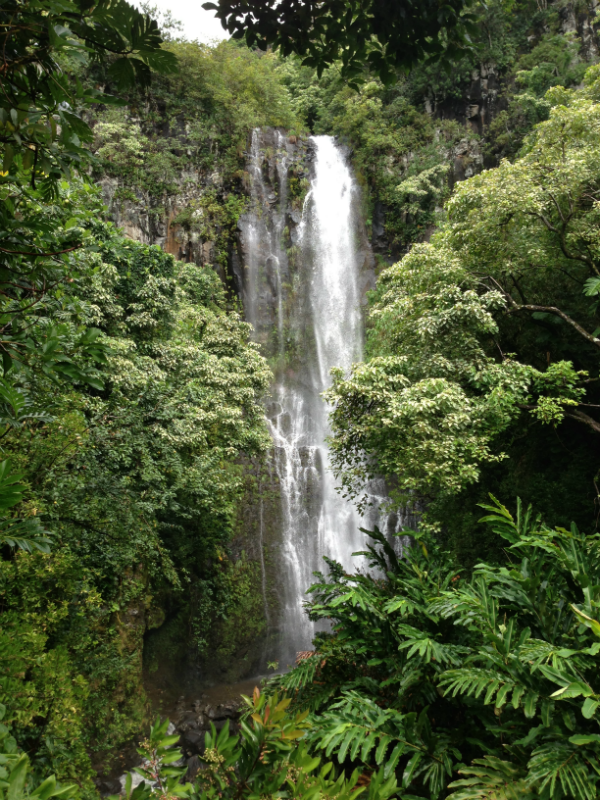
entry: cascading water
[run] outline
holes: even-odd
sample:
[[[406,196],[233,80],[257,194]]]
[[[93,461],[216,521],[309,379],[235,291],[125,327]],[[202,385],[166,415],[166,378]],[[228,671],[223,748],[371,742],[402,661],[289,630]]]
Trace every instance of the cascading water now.
[[[363,537],[359,530],[360,520],[354,508],[338,494],[328,462],[328,408],[321,394],[331,383],[330,370],[337,366],[347,372],[362,353],[362,326],[359,285],[359,268],[355,238],[356,191],[353,179],[342,153],[331,137],[320,136],[311,138],[315,153],[311,186],[304,204],[299,240],[308,286],[304,311],[313,351],[299,374],[283,373],[275,389],[278,408],[269,421],[275,447],[275,464],[281,487],[283,510],[283,566],[285,573],[283,617],[278,648],[281,661],[288,664],[298,650],[310,648],[314,629],[303,608],[306,590],[313,581],[313,572],[322,567],[322,556],[326,555],[350,567],[351,554],[363,544]]]
[[[287,137],[276,131],[254,131],[249,164],[252,210],[241,222],[245,251],[244,299],[247,318],[254,324],[256,338],[274,366],[275,382],[266,414],[274,445],[273,464],[281,499],[278,564],[276,572],[279,600],[277,633],[268,656],[279,661],[282,668],[294,662],[297,651],[310,648],[315,629],[302,607],[315,570],[322,570],[324,554],[351,569],[359,566],[351,553],[364,548],[364,537],[359,528],[365,524],[352,504],[340,497],[328,461],[328,408],[321,394],[331,383],[330,370],[339,366],[346,374],[362,355],[363,333],[361,304],[373,265],[360,215],[358,191],[344,153],[330,136],[311,137],[302,150],[289,145]],[[293,208],[288,201],[289,169],[310,182],[301,208]]]

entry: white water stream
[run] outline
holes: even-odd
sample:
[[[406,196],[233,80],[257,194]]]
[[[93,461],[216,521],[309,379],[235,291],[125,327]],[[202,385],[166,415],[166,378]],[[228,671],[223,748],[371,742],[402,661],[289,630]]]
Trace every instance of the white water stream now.
[[[329,464],[326,438],[329,432],[327,405],[320,394],[331,385],[330,370],[339,366],[347,373],[353,363],[361,358],[363,336],[359,289],[359,269],[355,239],[356,187],[345,158],[330,136],[312,138],[316,153],[311,187],[305,201],[300,230],[300,243],[304,263],[309,269],[308,307],[304,312],[309,315],[314,339],[314,358],[305,365],[305,373],[287,381],[283,379],[276,388],[279,411],[269,422],[276,450],[275,464],[281,487],[283,507],[283,566],[286,578],[279,658],[286,663],[292,663],[297,651],[310,649],[315,630],[303,608],[307,589],[314,580],[312,572],[324,567],[322,556],[326,555],[351,569],[352,552],[362,548],[365,539],[359,530],[361,521],[354,507],[339,495]]]
[[[315,626],[309,621],[303,606],[316,570],[326,571],[322,556],[328,556],[352,571],[361,565],[351,553],[364,549],[365,537],[358,528],[377,522],[376,515],[362,520],[354,506],[339,495],[329,463],[327,437],[329,408],[321,395],[331,384],[330,369],[340,367],[347,375],[353,363],[362,358],[363,332],[361,302],[361,268],[364,257],[359,235],[360,219],[358,190],[342,149],[328,136],[310,137],[310,185],[294,235],[300,258],[291,265],[283,239],[289,217],[287,170],[294,157],[283,134],[272,131],[268,146],[255,130],[249,162],[253,209],[243,226],[246,248],[245,310],[259,340],[278,365],[267,418],[274,444],[273,462],[281,497],[280,553],[277,570],[280,605],[276,637],[268,656],[279,661],[282,668],[293,663],[297,652],[311,649]],[[291,358],[285,348],[291,339],[300,343],[301,357]],[[264,181],[267,166],[278,174],[269,176],[271,190]],[[278,332],[268,340],[269,327]],[[275,150],[268,160],[264,153]]]

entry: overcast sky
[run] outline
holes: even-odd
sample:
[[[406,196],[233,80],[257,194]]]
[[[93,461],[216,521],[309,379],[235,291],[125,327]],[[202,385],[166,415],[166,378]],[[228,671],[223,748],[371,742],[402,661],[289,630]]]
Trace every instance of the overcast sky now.
[[[221,26],[220,22],[214,17],[214,12],[203,10],[202,3],[206,0],[150,0],[150,5],[157,6],[162,12],[170,10],[174,18],[183,23],[183,35],[186,39],[207,42],[227,38],[227,33]],[[138,7],[140,2],[135,2]]]

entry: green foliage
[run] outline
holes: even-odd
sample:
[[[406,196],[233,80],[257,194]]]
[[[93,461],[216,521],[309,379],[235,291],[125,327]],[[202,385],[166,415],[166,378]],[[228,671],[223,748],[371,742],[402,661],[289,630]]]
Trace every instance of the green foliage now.
[[[295,709],[313,709],[307,741],[348,768],[374,769],[381,764],[385,775],[401,777],[401,796],[471,798],[505,797],[594,798],[598,796],[597,748],[600,742],[596,715],[600,704],[596,679],[600,649],[598,574],[600,566],[600,538],[580,534],[577,529],[551,529],[518,501],[515,517],[494,498],[483,520],[503,542],[507,557],[503,565],[479,564],[467,580],[437,539],[427,534],[414,534],[413,544],[399,558],[381,533],[374,531],[366,555],[372,571],[347,574],[339,564],[330,563],[330,574],[312,587],[308,611],[313,619],[333,621],[332,633],[318,635],[315,654],[286,675],[272,679],[269,691],[290,690]]]
[[[68,66],[93,62],[107,65],[109,80],[121,87],[140,81],[147,82],[152,70],[173,71],[176,66],[175,57],[162,49],[157,23],[123,0],[110,0],[93,5],[83,2],[40,0],[26,4],[11,0],[0,7],[3,42],[3,89],[0,104],[0,157],[3,163],[0,175],[0,287],[3,297],[13,301],[2,305],[0,350],[5,370],[28,349],[31,340],[23,333],[22,316],[27,309],[43,300],[48,287],[68,279],[72,253],[86,244],[81,224],[86,215],[81,206],[78,213],[66,213],[64,176],[85,171],[89,165],[89,151],[84,145],[91,140],[91,131],[83,116],[94,103],[119,101],[95,88],[86,88]],[[56,361],[47,349],[48,361]]]
[[[4,716],[5,708],[0,705],[0,798],[4,800],[23,800],[27,798],[34,798],[38,800],[49,800],[54,797],[68,800],[79,796],[78,787],[74,785],[61,786],[54,775],[49,776],[33,789],[31,785],[33,776],[31,772],[29,760],[26,754],[19,752],[14,738],[9,735],[8,729],[1,721]]]
[[[107,62],[110,58],[109,77],[120,86],[130,86],[137,81],[148,82],[152,70],[171,72],[177,67],[173,55],[161,49],[162,40],[156,22],[123,0],[113,0],[92,6],[79,2],[56,2],[45,0],[24,4],[10,0],[2,4],[1,15],[4,44],[4,89],[0,103],[4,162],[3,177],[20,167],[30,175],[33,188],[39,182],[45,195],[53,194],[60,176],[71,167],[78,168],[87,157],[81,143],[90,140],[90,129],[81,117],[82,110],[94,103],[115,100],[99,91],[86,89],[61,69],[60,60]]]
[[[6,709],[5,724],[20,747],[27,752],[37,778],[43,779],[51,772],[56,772],[60,780],[76,780],[88,794],[91,787],[91,771],[85,747],[83,724],[83,708],[89,696],[89,687],[74,663],[73,653],[93,646],[95,636],[90,636],[90,628],[98,614],[100,598],[92,586],[89,571],[82,573],[81,567],[71,551],[65,550],[55,555],[19,552],[10,560],[0,562],[0,595],[2,603],[2,628],[0,634],[0,653],[4,667],[0,698]]]
[[[457,493],[480,478],[480,464],[500,462],[507,454],[496,444],[504,432],[540,423],[552,427],[569,420],[584,425],[596,436],[600,427],[588,410],[598,403],[594,381],[598,369],[597,308],[586,299],[599,268],[596,237],[598,161],[596,124],[600,116],[591,88],[580,92],[565,92],[546,122],[540,124],[528,142],[528,152],[512,164],[508,162],[459,184],[447,205],[448,221],[427,244],[415,245],[408,255],[382,274],[370,314],[369,361],[355,367],[349,379],[337,372],[328,396],[333,405],[333,461],[349,493],[358,497],[367,482],[378,473],[390,478],[399,503],[412,493],[423,496]]]
[[[547,91],[554,86],[571,87],[580,84],[588,65],[579,56],[579,43],[571,38],[550,30],[544,35],[530,52],[521,56],[514,65],[515,85],[513,92],[508,92],[508,107],[502,110],[492,121],[489,128],[487,150],[497,158],[504,157],[515,157],[522,145],[525,137],[537,123],[547,119],[550,112],[551,104],[545,96]]]
[[[335,134],[352,147],[352,160],[359,179],[365,188],[366,217],[371,223],[375,203],[384,204],[386,211],[386,233],[392,253],[423,235],[436,216],[436,210],[449,194],[449,183],[441,177],[447,169],[453,147],[461,140],[472,139],[460,125],[447,121],[435,121],[411,101],[407,81],[403,80],[386,89],[379,80],[369,80],[358,90],[351,89],[341,80],[339,67],[333,66],[318,80],[314,71],[300,66],[292,58],[281,63],[280,75],[289,90],[296,113],[305,124],[317,133]]]
[[[176,735],[165,735],[169,726],[169,719],[161,722],[158,718],[151,728],[148,738],[143,741],[138,749],[138,754],[144,757],[143,766],[136,769],[136,773],[146,779],[132,790],[132,773],[127,774],[125,786],[125,800],[144,800],[155,795],[171,797],[189,797],[192,789],[190,783],[181,785],[181,780],[187,770],[173,765],[182,759],[182,752],[173,748],[180,738]]]
[[[260,564],[247,558],[243,551],[235,563],[222,552],[218,557],[218,563],[210,578],[200,581],[195,585],[191,608],[193,637],[198,659],[211,672],[222,675],[227,680],[232,680],[250,670],[256,657],[256,647],[266,632]]]
[[[142,640],[156,597],[186,607],[182,590],[210,577],[210,561],[227,548],[243,483],[238,454],[260,454],[268,445],[260,400],[271,375],[238,314],[224,310],[224,289],[213,270],[178,263],[159,249],[127,241],[110,225],[97,221],[88,229],[93,248],[77,256],[77,279],[28,311],[26,323],[30,331],[60,322],[66,344],[78,338],[80,329],[97,331],[73,359],[82,375],[94,363],[98,383],[43,369],[45,351],[33,350],[23,367],[10,372],[0,387],[4,423],[2,480],[3,542],[42,553],[8,552],[1,563],[2,629],[11,662],[10,680],[1,691],[17,741],[27,748],[36,771],[54,770],[60,779],[77,777],[91,791],[88,749],[110,751],[142,725],[145,701],[140,687]],[[93,348],[99,344],[105,355],[99,364]]]
[[[202,757],[203,767],[194,783],[181,784],[179,780],[186,770],[169,766],[181,758],[181,752],[174,748],[178,736],[165,737],[168,720],[154,724],[149,738],[138,751],[145,759],[145,766],[136,770],[146,781],[132,790],[131,774],[126,785],[125,800],[147,800],[153,797],[167,795],[207,800],[217,797],[228,798],[277,796],[283,798],[303,798],[330,797],[352,800],[364,792],[367,786],[360,783],[358,769],[347,777],[342,770],[338,774],[333,764],[311,754],[304,741],[311,729],[306,712],[291,714],[287,710],[291,702],[289,698],[261,694],[257,687],[252,698],[245,697],[246,717],[241,723],[240,735],[230,734],[228,721],[218,734],[213,724],[205,737],[205,749]],[[370,800],[386,800],[397,793],[397,781],[380,770],[369,777],[367,794]]]
[[[341,58],[343,76],[354,83],[362,77],[367,67],[389,83],[397,69],[406,69],[420,61],[443,57],[448,64],[470,47],[469,33],[474,31],[474,18],[468,4],[460,2],[446,3],[442,15],[433,3],[414,3],[409,0],[393,4],[376,0],[360,3],[336,0],[324,6],[313,0],[300,4],[288,1],[280,3],[251,0],[221,0],[203,4],[204,8],[213,10],[234,39],[244,38],[251,48],[255,43],[264,51],[269,45],[278,48],[285,57],[293,53],[303,56],[303,64],[315,68],[320,75],[324,68]]]
[[[0,522],[0,544],[5,544],[12,548],[16,547],[30,552],[35,549],[48,554],[51,540],[48,536],[48,532],[43,529],[39,520],[34,518],[17,520],[2,518]],[[0,465],[0,511],[5,511],[21,503],[25,486],[19,482],[24,475],[12,472],[9,461],[2,461]]]
[[[294,128],[297,124],[288,93],[277,74],[278,60],[272,53],[262,54],[228,40],[212,46],[182,41],[172,41],[166,46],[177,58],[180,68],[177,77],[163,76],[155,79],[150,87],[131,94],[128,109],[104,109],[95,116],[93,152],[96,156],[95,175],[115,178],[118,184],[111,201],[111,210],[115,211],[135,205],[137,214],[146,212],[151,227],[164,220],[193,242],[209,242],[211,246],[211,263],[226,273],[230,249],[234,246],[238,220],[246,205],[245,178],[245,151],[249,132],[256,127],[272,126]],[[102,73],[92,72],[95,79],[103,79]],[[169,209],[177,209],[172,219]]]
[[[477,28],[472,37],[475,49],[459,58],[448,71],[437,61],[418,61],[407,75],[399,75],[385,86],[376,78],[377,70],[365,74],[359,90],[352,90],[342,78],[343,68],[339,63],[328,67],[319,78],[315,69],[301,65],[298,57],[283,58],[279,74],[289,90],[297,115],[313,132],[339,135],[352,147],[352,160],[363,186],[367,221],[376,220],[378,239],[382,223],[385,228],[386,257],[398,257],[411,244],[428,236],[455,179],[474,174],[484,165],[495,164],[504,156],[514,157],[534,125],[547,118],[551,105],[544,95],[551,86],[578,86],[588,65],[574,36],[561,34],[562,16],[559,7],[526,0],[495,0],[473,7]],[[396,191],[406,181],[419,189],[419,174],[440,176],[445,167],[449,173],[449,181],[434,181],[434,191],[423,194]],[[478,119],[464,121],[466,98],[481,107]]]
[[[244,168],[243,153],[248,133],[252,128],[270,126],[294,127],[295,119],[287,92],[278,79],[276,69],[279,61],[271,54],[261,54],[227,40],[215,46],[176,41],[169,43],[168,48],[177,58],[181,70],[175,78],[157,76],[149,88],[131,96],[129,111],[108,109],[97,117],[94,127],[94,152],[99,156],[102,173],[126,178],[128,188],[143,190],[158,198],[165,192],[174,193],[182,190],[181,178],[193,166],[208,177],[216,170],[221,174],[216,184],[227,189],[235,179],[239,179]]]

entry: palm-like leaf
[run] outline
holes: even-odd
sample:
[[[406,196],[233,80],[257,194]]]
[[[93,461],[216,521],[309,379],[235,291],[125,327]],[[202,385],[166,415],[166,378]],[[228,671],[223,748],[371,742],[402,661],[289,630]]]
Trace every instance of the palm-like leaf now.
[[[456,790],[448,796],[448,800],[534,800],[538,795],[527,784],[525,771],[511,763],[495,757],[487,756],[481,759],[475,759],[473,766],[463,768],[458,772],[466,777],[449,784],[449,788]]]

